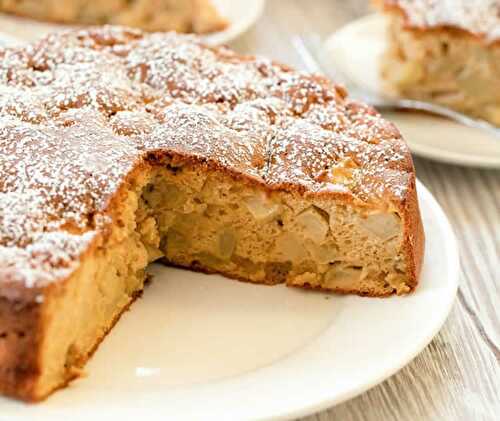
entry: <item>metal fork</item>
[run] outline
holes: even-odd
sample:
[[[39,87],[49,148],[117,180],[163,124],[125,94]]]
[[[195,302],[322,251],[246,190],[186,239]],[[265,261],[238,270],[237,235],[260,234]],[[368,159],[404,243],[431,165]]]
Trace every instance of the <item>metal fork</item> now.
[[[389,111],[400,110],[422,111],[436,115],[445,117],[456,122],[469,127],[482,130],[500,139],[500,129],[494,126],[485,120],[472,118],[466,115],[443,106],[427,102],[404,98],[391,98],[368,90],[360,86],[355,82],[345,73],[332,63],[325,63],[321,53],[321,43],[318,37],[312,36],[304,36],[296,35],[291,38],[292,44],[302,60],[308,71],[312,72],[325,74],[333,80],[344,85],[348,90],[350,97],[369,104],[380,110],[385,110]]]

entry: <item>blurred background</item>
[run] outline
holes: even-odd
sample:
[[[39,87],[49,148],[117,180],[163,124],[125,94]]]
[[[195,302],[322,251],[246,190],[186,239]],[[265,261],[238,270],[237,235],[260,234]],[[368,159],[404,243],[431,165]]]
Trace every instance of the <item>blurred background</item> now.
[[[434,195],[445,211],[452,224],[459,241],[461,257],[461,275],[458,298],[445,326],[428,347],[406,367],[383,383],[360,396],[329,410],[307,418],[307,421],[452,420],[498,420],[500,412],[500,311],[500,168],[498,164],[483,168],[473,165],[464,166],[444,162],[459,162],[451,149],[431,156],[420,153],[414,154],[417,176]],[[296,42],[298,36],[314,37],[322,43],[342,28],[375,11],[368,0],[266,0],[262,14],[245,33],[219,39],[227,43],[239,53],[263,55],[303,70],[328,71],[324,62],[317,70],[317,57],[310,57]],[[464,134],[461,129],[450,132],[436,130],[439,121],[428,118],[420,123],[419,131],[406,136],[409,143],[446,141],[450,147],[455,146],[458,134]],[[15,23],[0,17],[0,31],[29,40],[39,29],[36,23]],[[500,152],[488,152],[480,146],[480,133],[466,132],[466,142],[483,153],[483,159],[499,160]],[[369,78],[379,71],[371,65],[364,69],[356,69]],[[238,3],[243,14],[252,8],[252,0]],[[371,43],[366,45],[366,51],[356,49],[357,57],[373,53]],[[500,139],[491,142],[492,151],[500,150]],[[0,41],[11,42],[8,37],[0,37]],[[397,115],[388,117],[398,124]],[[328,57],[334,62],[338,57]]]

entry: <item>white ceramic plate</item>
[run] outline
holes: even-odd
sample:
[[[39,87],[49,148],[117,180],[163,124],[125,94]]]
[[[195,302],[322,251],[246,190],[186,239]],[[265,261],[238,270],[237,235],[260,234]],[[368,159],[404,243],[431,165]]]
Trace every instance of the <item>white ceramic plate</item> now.
[[[280,286],[268,287],[237,282],[232,280],[159,266],[151,268],[156,277],[139,301],[122,318],[87,366],[88,375],[38,405],[28,405],[0,398],[0,420],[51,421],[66,419],[74,421],[101,420],[219,420],[278,419],[302,416],[349,399],[382,381],[403,367],[427,345],[443,324],[451,308],[456,293],[459,268],[456,240],[444,213],[426,188],[419,183],[418,190],[427,241],[421,284],[415,293],[408,296],[382,299],[330,295]]]
[[[463,165],[483,167],[495,167],[500,168],[500,140],[475,129],[471,129],[442,118],[416,113],[391,112],[384,114],[387,118],[396,123],[402,132],[409,146],[414,153],[421,156],[445,162]],[[333,34],[324,44],[325,63],[330,60],[343,71],[350,75],[354,81],[372,91],[382,92],[382,85],[378,72],[380,59],[387,46],[386,36],[387,20],[383,15],[375,14],[363,18],[353,22]]]
[[[212,0],[220,14],[230,21],[230,25],[225,30],[210,34],[203,37],[209,45],[215,45],[224,44],[234,39],[246,31],[255,23],[262,13],[265,5],[265,0],[254,0],[250,1],[242,0]],[[0,14],[0,31],[6,34],[24,41],[32,41],[48,33],[63,29],[67,29],[71,26],[56,24],[46,23],[3,14]]]
[[[216,45],[225,44],[235,39],[247,31],[259,18],[262,14],[265,6],[265,0],[212,0],[220,14],[229,20],[230,24],[226,30],[207,35],[205,37],[206,42],[212,45]]]

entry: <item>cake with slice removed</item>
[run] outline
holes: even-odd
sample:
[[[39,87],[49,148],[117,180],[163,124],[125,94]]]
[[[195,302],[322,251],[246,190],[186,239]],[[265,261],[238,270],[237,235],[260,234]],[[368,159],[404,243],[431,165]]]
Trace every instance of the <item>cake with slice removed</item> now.
[[[0,50],[0,342],[0,393],[26,400],[39,401],[74,378],[117,319],[143,289],[148,262],[156,261],[257,283],[295,286],[376,297],[409,293],[417,286],[424,248],[424,236],[417,200],[414,169],[408,148],[397,129],[368,106],[350,99],[344,89],[321,76],[298,72],[264,58],[239,55],[226,48],[207,48],[196,37],[173,34],[148,34],[120,27],[105,27],[53,35],[26,47]]]

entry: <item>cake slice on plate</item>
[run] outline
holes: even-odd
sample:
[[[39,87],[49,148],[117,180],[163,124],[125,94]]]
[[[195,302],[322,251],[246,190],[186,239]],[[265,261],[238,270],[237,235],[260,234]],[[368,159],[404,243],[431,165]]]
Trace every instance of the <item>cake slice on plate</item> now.
[[[170,31],[185,32],[201,34],[224,30],[227,26],[227,21],[221,17],[210,0],[83,0],[66,0],[62,1],[52,0],[0,0],[0,12],[57,23],[78,24],[112,24],[127,25],[149,31]]]
[[[500,0],[467,0],[445,1],[423,0],[375,0],[390,18],[389,41],[390,45],[383,62],[382,75],[390,89],[405,97],[434,102],[486,120],[500,127]]]
[[[266,59],[239,55],[225,48],[207,48],[195,37],[170,34],[146,35],[137,30],[106,27],[55,35],[23,48],[0,50],[0,356],[0,393],[27,400],[39,400],[71,381],[118,318],[143,289],[148,263],[159,259],[165,263],[257,283],[287,285],[378,297],[411,292],[417,285],[423,255],[424,237],[417,201],[414,169],[408,149],[397,129],[368,106],[350,99],[345,90],[321,76],[298,72]]]

